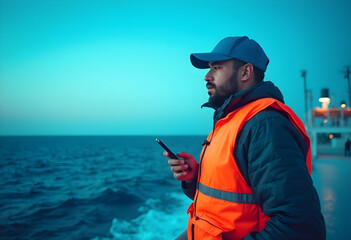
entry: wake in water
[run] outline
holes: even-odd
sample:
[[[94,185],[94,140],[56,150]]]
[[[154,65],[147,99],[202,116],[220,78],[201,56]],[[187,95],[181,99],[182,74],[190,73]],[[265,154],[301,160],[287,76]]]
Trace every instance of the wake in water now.
[[[153,240],[174,239],[184,231],[186,230],[187,226],[188,217],[186,213],[186,210],[192,200],[186,198],[182,193],[168,193],[163,200],[157,199],[148,199],[143,206],[139,208],[141,215],[129,221],[119,218],[113,219],[110,231],[113,237],[109,238],[97,237],[92,240],[114,240],[123,239],[132,240],[136,239]]]

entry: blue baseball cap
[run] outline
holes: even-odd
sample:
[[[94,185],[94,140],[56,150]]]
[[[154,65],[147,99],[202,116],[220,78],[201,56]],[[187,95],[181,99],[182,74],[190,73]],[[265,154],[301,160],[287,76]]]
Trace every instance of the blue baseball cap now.
[[[236,59],[247,63],[251,63],[255,67],[265,72],[268,64],[269,60],[262,48],[254,39],[250,39],[246,36],[241,37],[228,37],[221,40],[211,52],[207,53],[192,53],[190,56],[191,62],[194,67],[201,69],[209,68],[209,62],[223,61],[232,59]]]

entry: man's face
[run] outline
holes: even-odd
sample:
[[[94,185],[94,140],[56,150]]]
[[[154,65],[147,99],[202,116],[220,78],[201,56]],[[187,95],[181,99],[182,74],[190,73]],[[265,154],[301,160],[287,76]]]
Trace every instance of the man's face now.
[[[209,99],[209,103],[214,107],[220,107],[228,97],[234,93],[238,92],[238,84],[237,71],[234,70],[233,65],[233,60],[226,60],[228,61],[214,62],[210,62],[210,71],[206,74],[205,79],[207,83],[206,86],[208,90],[208,94],[210,95]]]

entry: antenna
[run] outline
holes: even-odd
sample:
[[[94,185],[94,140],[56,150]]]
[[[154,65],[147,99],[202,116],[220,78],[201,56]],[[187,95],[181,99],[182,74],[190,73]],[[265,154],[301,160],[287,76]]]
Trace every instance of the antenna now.
[[[307,98],[306,80],[306,76],[307,72],[306,70],[301,70],[301,77],[303,78],[304,86],[304,98],[305,108],[305,112],[304,116],[305,118],[305,123],[307,126],[308,122],[308,113]]]
[[[344,75],[345,73],[344,78],[347,79],[348,83],[348,92],[349,98],[349,102],[348,104],[350,108],[351,106],[351,96],[350,81],[350,66],[345,66],[345,70],[343,71]]]

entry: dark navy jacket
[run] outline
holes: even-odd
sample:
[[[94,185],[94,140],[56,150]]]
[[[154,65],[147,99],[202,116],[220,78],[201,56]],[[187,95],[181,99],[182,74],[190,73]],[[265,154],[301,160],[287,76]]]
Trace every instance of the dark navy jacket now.
[[[246,236],[244,240],[260,239],[264,240],[273,239],[299,239],[322,240],[326,238],[325,224],[321,212],[319,199],[306,166],[306,157],[307,151],[305,143],[299,132],[286,117],[283,113],[271,109],[267,109],[257,114],[246,123],[238,135],[233,154],[240,170],[248,184],[252,187],[253,193],[264,213],[271,218],[261,232],[252,232]],[[258,99],[268,97],[284,102],[281,92],[270,82],[261,82],[251,88],[233,95],[219,108],[214,111],[214,123],[236,109]],[[182,182],[182,187],[185,194],[194,200],[196,181],[189,184]],[[205,106],[209,106],[208,102]]]

